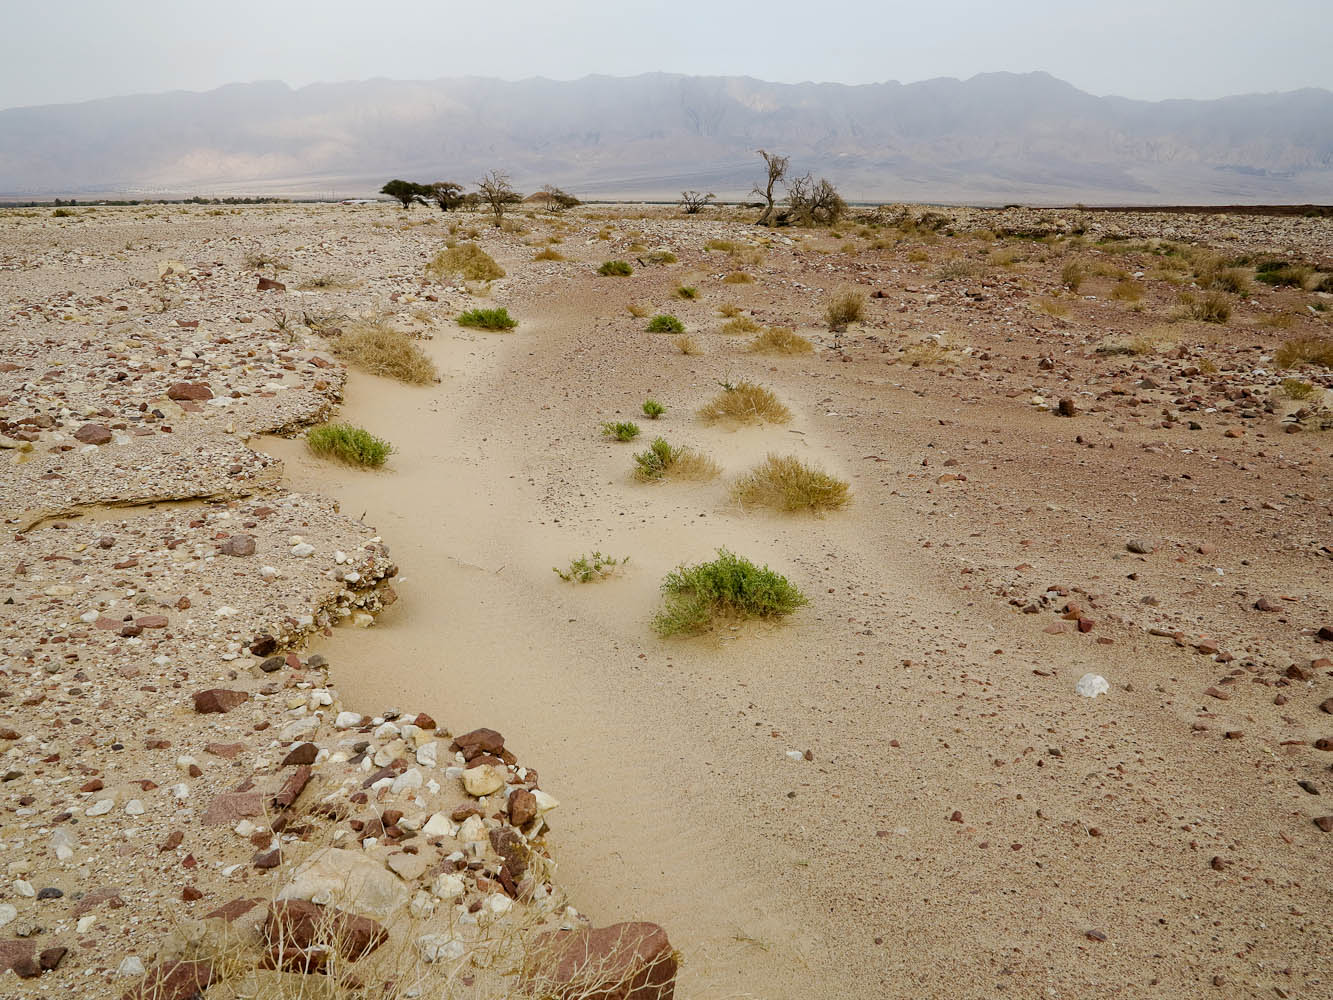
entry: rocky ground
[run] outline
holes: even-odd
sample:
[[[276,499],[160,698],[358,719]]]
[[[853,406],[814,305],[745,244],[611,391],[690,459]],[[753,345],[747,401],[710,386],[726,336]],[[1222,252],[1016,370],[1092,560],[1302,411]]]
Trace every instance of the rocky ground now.
[[[666,210],[592,206],[563,217],[517,214],[509,226],[381,207],[154,208],[11,212],[1,220],[0,443],[6,447],[2,726],[7,885],[0,885],[5,956],[27,973],[65,947],[59,966],[16,989],[120,993],[155,961],[199,954],[223,904],[308,890],[322,859],[353,866],[403,906],[367,913],[420,953],[469,947],[518,900],[534,929],[572,920],[550,882],[544,810],[554,803],[499,745],[462,744],[419,710],[502,726],[566,800],[559,883],[582,910],[662,921],[684,951],[683,995],[809,996],[812,981],[862,996],[1316,996],[1329,989],[1327,879],[1333,734],[1333,556],[1329,369],[1278,365],[1285,342],[1332,337],[1333,225],[1300,217],[884,207],[832,231],[756,230],[735,210],[685,218]],[[646,488],[627,481],[627,452],[598,438],[600,419],[633,419],[646,395],[668,404],[662,432],[717,456],[731,475],[771,449],[796,449],[851,481],[854,506],[819,521],[738,512],[716,486]],[[723,543],[784,569],[814,600],[791,624],[664,644],[645,628],[662,572]],[[442,371],[441,385],[411,390],[341,371],[324,330],[372,314],[420,337]],[[347,393],[345,415],[390,438],[399,450],[383,473],[330,472],[290,442],[252,438],[320,419]],[[738,375],[770,384],[797,413],[788,428],[707,429],[687,414]],[[426,281],[425,264],[448,240],[472,237],[510,271],[490,288]],[[573,594],[549,570],[585,546],[633,557],[623,578]],[[815,344],[806,356],[758,356],[725,325],[735,316],[792,327]],[[505,304],[521,323],[508,337],[458,330],[451,317],[475,304]],[[1244,272],[1222,323],[1190,318],[1221,266]],[[847,288],[865,294],[864,319],[835,334],[820,319],[828,296]],[[696,344],[685,355],[629,306],[678,315]],[[1300,288],[1255,282],[1255,265],[1272,258],[1309,265]],[[266,905],[247,908],[253,952],[287,919]],[[463,766],[481,759],[500,788],[470,795]],[[373,630],[331,629],[377,613],[394,589],[402,597]],[[1085,672],[1110,682],[1095,701],[1074,693]],[[605,259],[630,261],[630,278],[596,276]],[[662,810],[663,789],[689,808]],[[547,244],[566,260],[532,259]]]

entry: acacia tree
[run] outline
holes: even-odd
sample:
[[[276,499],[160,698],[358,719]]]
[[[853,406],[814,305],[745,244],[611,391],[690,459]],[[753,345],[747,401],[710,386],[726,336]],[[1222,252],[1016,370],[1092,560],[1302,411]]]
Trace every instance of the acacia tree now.
[[[429,186],[430,196],[442,212],[448,212],[459,208],[463,202],[463,186],[453,182],[435,182]]]
[[[426,198],[432,192],[429,187],[416,183],[395,179],[388,182],[382,187],[380,192],[400,202],[405,210],[410,210],[413,204],[426,204]]]
[[[705,194],[692,190],[687,190],[682,192],[680,203],[686,214],[697,214],[711,202],[716,197],[712,192]]]
[[[802,177],[796,178],[787,185],[787,198],[791,216],[797,225],[831,225],[836,223],[847,210],[846,204],[831,183],[825,178],[815,179],[808,173]]]
[[[751,192],[765,199],[766,205],[756,225],[772,226],[774,222],[775,201],[774,194],[775,187],[784,180],[789,166],[789,157],[759,149],[757,153],[763,158],[766,166],[766,178],[763,189],[756,185]]]
[[[504,213],[508,207],[522,201],[522,196],[512,187],[508,173],[498,170],[490,170],[477,182],[478,192],[482,200],[486,203],[493,215],[493,223],[497,228],[501,225]]]

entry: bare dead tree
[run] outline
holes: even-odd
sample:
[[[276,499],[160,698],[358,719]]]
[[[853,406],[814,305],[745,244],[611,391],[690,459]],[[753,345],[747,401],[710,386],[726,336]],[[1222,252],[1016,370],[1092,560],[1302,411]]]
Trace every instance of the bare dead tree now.
[[[684,210],[686,214],[697,214],[705,208],[716,196],[711,192],[706,194],[691,190],[685,190],[682,194],[679,204]]]
[[[774,195],[775,187],[784,180],[789,166],[789,157],[770,153],[760,148],[757,153],[765,160],[767,174],[763,189],[756,185],[751,192],[765,199],[766,206],[756,224],[770,226],[774,223],[775,200]]]
[[[506,172],[498,170],[490,170],[477,183],[478,193],[493,214],[494,226],[499,227],[503,220],[503,215],[509,206],[521,202],[522,197],[511,185],[509,176]]]

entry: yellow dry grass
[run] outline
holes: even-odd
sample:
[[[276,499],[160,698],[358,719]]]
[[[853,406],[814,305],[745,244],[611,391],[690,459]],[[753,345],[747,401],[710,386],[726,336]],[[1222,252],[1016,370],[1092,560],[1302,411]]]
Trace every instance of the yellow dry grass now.
[[[762,506],[787,513],[809,512],[818,513],[843,508],[850,500],[849,483],[801,461],[796,456],[782,456],[770,453],[762,463],[734,483],[731,489],[732,499],[742,507]]]
[[[723,391],[698,411],[700,418],[707,422],[733,421],[739,423],[755,423],[759,422],[784,423],[791,421],[791,412],[772,391],[746,379],[734,385],[724,386]]]
[[[786,327],[770,326],[750,343],[748,350],[752,352],[789,355],[805,354],[813,352],[813,345],[809,340]]]

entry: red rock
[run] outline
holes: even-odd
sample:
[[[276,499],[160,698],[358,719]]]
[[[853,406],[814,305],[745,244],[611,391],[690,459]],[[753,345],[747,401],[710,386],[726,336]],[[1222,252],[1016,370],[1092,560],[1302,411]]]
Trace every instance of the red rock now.
[[[425,712],[421,712],[415,717],[414,724],[424,730],[432,731],[438,728],[436,720]]]
[[[1320,710],[1328,714],[1333,714],[1333,696],[1323,701],[1319,706]]]
[[[89,793],[101,790],[105,787],[102,779],[92,779],[79,788],[81,792]]]
[[[281,766],[309,765],[314,763],[318,753],[318,749],[315,744],[306,742],[299,745],[290,751],[281,762]]]
[[[229,923],[234,921],[265,901],[261,898],[237,898],[206,914],[204,919],[221,919]]]
[[[528,992],[563,1000],[588,997],[598,1000],[672,1000],[678,961],[664,930],[659,925],[648,923],[622,923],[599,929],[549,932],[537,936],[521,976],[521,984]]]
[[[15,967],[21,963],[31,962],[35,964],[35,944],[30,941],[20,940],[5,940],[0,942],[0,974]]]
[[[280,291],[286,291],[286,286],[281,282],[263,277],[258,278],[257,291],[264,291],[273,290]]]
[[[454,738],[452,748],[463,753],[465,760],[471,761],[480,754],[499,754],[504,748],[504,737],[499,733],[491,729],[480,728]]]
[[[74,438],[86,444],[101,445],[109,443],[113,436],[111,430],[104,425],[95,423],[86,423],[73,433]]]
[[[187,885],[183,888],[181,896],[182,901],[187,902],[197,901],[203,897],[203,893],[195,887]]]
[[[507,806],[510,823],[517,827],[524,826],[537,816],[537,804],[534,794],[526,789],[520,788],[512,792],[508,800]]]
[[[286,900],[271,903],[263,928],[264,939],[271,946],[283,945],[288,949],[304,951],[320,946],[324,949],[333,949],[346,960],[355,961],[372,953],[388,939],[388,931],[377,921],[332,907],[319,905],[305,900]]]
[[[212,399],[214,395],[209,385],[202,383],[179,382],[169,387],[167,391],[167,398],[177,401],[202,401]]]
[[[1264,612],[1276,612],[1281,610],[1281,606],[1266,596],[1261,596],[1254,604],[1254,609]]]
[[[270,635],[257,635],[254,639],[250,648],[250,652],[256,656],[266,657],[273,653],[277,647],[277,642],[276,638]]]
[[[234,759],[239,753],[245,749],[245,744],[241,743],[207,743],[204,748],[206,752],[218,757],[229,760]]]
[[[253,535],[246,534],[237,534],[229,537],[220,544],[220,554],[239,557],[253,555],[256,550],[256,541]]]
[[[159,847],[159,853],[175,850],[183,842],[184,836],[183,831],[176,830],[171,832]]]
[[[278,793],[274,796],[273,803],[274,807],[280,810],[288,808],[295,802],[310,779],[312,772],[310,767],[302,764],[286,781]]]
[[[135,625],[142,629],[150,629],[166,628],[169,623],[165,615],[147,615],[135,619]]]
[[[1333,815],[1317,817],[1312,821],[1322,832],[1333,832]]]
[[[150,969],[140,983],[123,994],[122,1000],[189,1000],[200,995],[221,977],[216,974],[212,963],[204,961],[174,961],[161,964]]]
[[[193,697],[195,711],[200,714],[219,713],[226,713],[247,701],[249,697],[247,692],[223,689],[211,689],[195,693]]]
[[[264,810],[263,795],[259,792],[228,792],[216,796],[210,803],[201,820],[202,825],[208,826],[219,825],[233,825],[242,818],[260,816]]]
[[[57,969],[68,952],[67,948],[59,946],[44,949],[39,956],[39,964],[42,971],[53,971]]]
[[[20,734],[16,731],[10,728],[0,728],[0,740],[14,741],[20,739]]]
[[[1327,738],[1320,738],[1315,741],[1313,745],[1315,749],[1322,751],[1333,751],[1333,739]]]
[[[1205,690],[1205,694],[1220,700],[1229,700],[1231,696],[1231,692],[1215,686],[1211,686]]]

